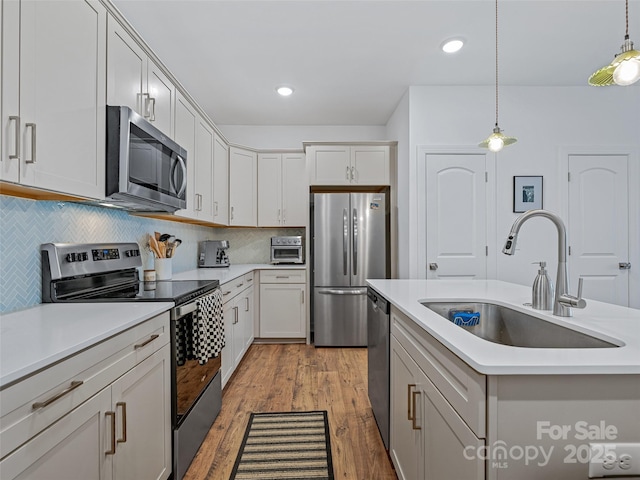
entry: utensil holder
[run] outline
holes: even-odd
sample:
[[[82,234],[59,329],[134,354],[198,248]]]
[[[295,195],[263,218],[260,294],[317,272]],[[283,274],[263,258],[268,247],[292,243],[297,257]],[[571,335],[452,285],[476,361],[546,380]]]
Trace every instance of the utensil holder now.
[[[155,258],[155,262],[156,280],[170,280],[172,277],[172,258]]]

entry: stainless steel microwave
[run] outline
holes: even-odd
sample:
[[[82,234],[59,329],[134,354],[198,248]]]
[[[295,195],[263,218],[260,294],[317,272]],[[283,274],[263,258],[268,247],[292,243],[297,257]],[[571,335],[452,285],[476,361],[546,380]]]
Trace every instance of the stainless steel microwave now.
[[[177,210],[186,208],[187,182],[187,151],[130,108],[123,106],[107,106],[106,157],[106,202],[134,211],[149,211],[173,213]]]

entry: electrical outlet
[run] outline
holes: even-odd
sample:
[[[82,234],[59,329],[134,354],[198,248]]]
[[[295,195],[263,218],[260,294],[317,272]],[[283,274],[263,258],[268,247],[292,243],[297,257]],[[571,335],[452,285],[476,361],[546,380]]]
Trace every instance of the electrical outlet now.
[[[590,443],[589,478],[614,477],[624,477],[640,475],[640,443]]]

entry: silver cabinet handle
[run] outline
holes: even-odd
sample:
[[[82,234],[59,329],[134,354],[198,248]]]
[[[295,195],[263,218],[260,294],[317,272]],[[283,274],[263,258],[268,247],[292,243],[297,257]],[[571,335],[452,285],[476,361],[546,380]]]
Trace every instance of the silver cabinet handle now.
[[[353,165],[351,168],[351,181],[354,181],[355,179],[355,168]]]
[[[231,293],[231,291],[225,291],[224,293],[223,291],[223,296],[225,296]]]
[[[157,334],[152,334],[150,338],[143,342],[139,344],[134,345],[134,349],[136,350],[142,348],[152,342],[160,336]]]
[[[15,132],[14,136],[15,142],[15,147],[14,154],[10,154],[8,158],[11,159],[19,159],[20,155],[20,116],[9,116],[9,121],[15,121]]]
[[[231,210],[231,220],[235,219],[234,218],[234,208],[232,205]]]
[[[631,263],[627,262],[623,262],[619,263],[619,269],[622,270],[627,270],[631,269]]]
[[[245,297],[246,304],[245,309],[246,313],[247,312],[249,311],[249,298],[247,297]]]
[[[141,93],[142,101],[141,109],[145,118],[149,118],[150,116],[149,107],[150,109],[150,97],[149,93]]]
[[[277,274],[276,279],[287,279],[290,277],[287,275],[280,275],[278,276]]]
[[[417,419],[416,410],[416,396],[421,394],[421,392],[416,390],[412,392],[412,404],[413,408],[412,429],[415,430],[421,430],[421,427],[416,425],[416,417]]]
[[[436,263],[429,263],[429,270],[430,270],[434,271],[438,269],[438,264]]]
[[[34,123],[25,123],[25,127],[27,128],[31,128],[31,159],[29,160],[25,160],[25,163],[30,164],[35,164],[36,162],[36,124]]]
[[[116,451],[116,416],[115,412],[108,411],[104,413],[106,418],[107,416],[111,417],[111,425],[112,434],[111,438],[111,448],[104,453],[107,455],[114,455]]]
[[[286,225],[286,209],[283,209],[282,220],[282,224],[285,225]]]
[[[214,201],[214,216],[218,216],[218,202],[216,201]]]
[[[119,439],[117,439],[117,443],[125,443],[127,440],[127,429],[126,406],[126,402],[117,402],[116,404],[116,408],[121,407],[122,409],[122,437]],[[115,434],[115,429],[114,432]]]
[[[155,98],[153,97],[149,97],[149,121],[151,122],[155,121]]]
[[[347,210],[343,208],[343,275],[347,276],[348,260],[348,225]]]
[[[69,387],[58,393],[46,400],[41,402],[36,402],[32,404],[32,409],[35,410],[46,407],[57,400],[68,394],[83,384],[83,381],[72,381]]]
[[[305,292],[301,290],[301,303],[304,304],[305,302]]]
[[[353,248],[352,252],[353,260],[352,258],[353,264],[353,275],[357,275],[358,265],[358,216],[357,209],[353,209]]]
[[[235,314],[235,318],[233,323],[236,324],[239,322],[239,307],[237,306],[234,307]]]
[[[251,278],[247,279],[248,282],[252,282],[253,280],[252,276]]]
[[[348,165],[346,168],[346,180],[350,180],[350,168]]]

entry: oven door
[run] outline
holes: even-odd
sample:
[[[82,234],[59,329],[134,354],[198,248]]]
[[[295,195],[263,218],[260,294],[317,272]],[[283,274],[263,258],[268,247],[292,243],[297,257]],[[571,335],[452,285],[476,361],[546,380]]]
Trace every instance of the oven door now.
[[[271,246],[271,263],[275,264],[282,263],[303,263],[302,254],[302,246]]]

